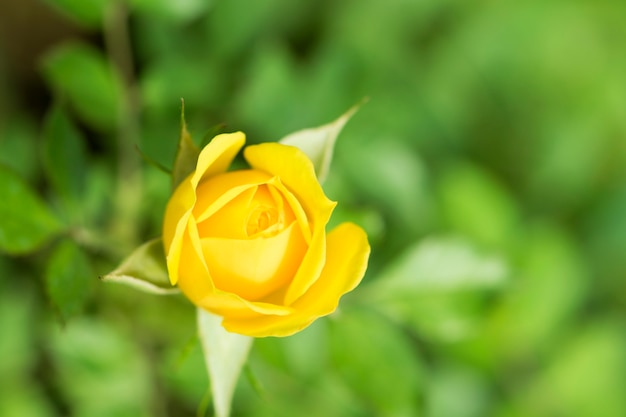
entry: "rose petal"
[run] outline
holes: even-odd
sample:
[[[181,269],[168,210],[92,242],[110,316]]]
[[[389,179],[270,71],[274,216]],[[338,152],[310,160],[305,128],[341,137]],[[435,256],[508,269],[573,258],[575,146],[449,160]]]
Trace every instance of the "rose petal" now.
[[[253,168],[261,170],[279,178],[296,196],[307,212],[326,223],[336,203],[326,197],[316,177],[313,165],[306,155],[296,147],[273,143],[265,143],[248,146],[244,151],[244,157]]]
[[[226,171],[245,142],[245,135],[239,131],[235,133],[218,135],[201,151],[195,172],[181,183],[168,203],[164,217],[163,236],[164,248],[166,253],[170,283],[176,285],[178,278],[178,266],[181,260],[182,239],[190,217],[190,212],[196,201],[195,190],[200,180]]]
[[[245,135],[241,132],[216,135],[202,150],[199,156],[195,171],[192,177],[192,182],[195,189],[201,180],[226,172],[236,155],[245,143]]]
[[[293,193],[288,189],[285,186],[278,177],[273,177],[272,184],[285,200],[289,206],[299,224],[306,242],[310,245],[311,235],[310,225],[306,213]]]
[[[199,223],[209,217],[242,192],[248,188],[267,183],[273,178],[265,172],[253,170],[240,170],[218,175],[203,181],[197,188],[196,194],[198,200],[194,209],[194,215]]]
[[[253,184],[252,188],[247,188],[237,196],[222,207],[205,220],[198,223],[198,234],[204,238],[211,237],[215,237],[237,239],[243,239],[247,238],[245,223],[243,220],[247,214],[252,200],[257,190],[257,186]]]
[[[260,316],[283,316],[292,314],[294,310],[290,307],[282,306],[264,302],[256,301],[248,301],[232,293],[217,291],[208,295],[197,304],[200,307],[215,314],[226,317],[231,317],[235,319],[248,319]]]
[[[190,211],[195,201],[195,194],[189,177],[181,183],[177,188],[168,203],[164,217],[163,234],[163,242],[166,255],[169,279],[172,285],[176,285],[178,278],[178,267],[180,264],[183,236],[187,227],[190,216]]]
[[[195,224],[192,219],[181,241],[181,265],[184,265],[185,273],[181,275],[178,285],[180,290],[196,305],[219,315],[242,318],[253,317],[258,314],[267,315],[285,315],[292,312],[292,308],[261,302],[251,302],[231,293],[226,293],[216,289],[202,256],[201,243],[195,228]]]
[[[343,223],[328,234],[326,263],[320,277],[306,293],[292,305],[294,313],[286,316],[259,316],[242,320],[232,317],[225,317],[223,324],[228,331],[256,337],[275,336],[287,336],[297,332],[306,327],[317,318],[332,313],[336,308],[341,296],[355,288],[361,280],[366,270],[370,249],[365,232],[359,227],[351,223]]]
[[[187,228],[180,241],[180,263],[176,266],[177,274],[180,274],[178,284],[181,291],[196,305],[209,293],[215,292],[215,288],[205,262],[203,260],[200,240],[195,227],[195,222],[192,220],[188,223]],[[182,274],[177,270],[182,268],[184,271]],[[171,277],[173,271],[169,271]]]
[[[299,229],[294,222],[283,231],[272,237],[248,239],[238,239],[206,238],[201,240],[204,257],[216,287],[223,291],[236,294],[247,300],[258,300],[286,285],[295,273],[306,250],[306,246]]]
[[[313,232],[309,250],[286,293],[285,304],[290,305],[309,289],[318,278],[323,266],[325,249],[324,229],[336,204],[326,197],[315,175],[313,164],[304,153],[297,148],[276,143],[264,143],[247,147],[244,151],[244,156],[253,168],[262,170],[278,177],[298,199],[308,216]]]

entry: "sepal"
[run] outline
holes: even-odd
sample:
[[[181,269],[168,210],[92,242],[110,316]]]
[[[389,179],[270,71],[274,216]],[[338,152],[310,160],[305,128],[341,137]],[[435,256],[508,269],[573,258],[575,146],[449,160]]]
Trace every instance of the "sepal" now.
[[[313,163],[319,181],[323,182],[328,174],[337,138],[344,126],[356,112],[362,103],[359,103],[351,108],[337,119],[330,123],[314,128],[305,129],[294,132],[281,139],[278,143],[294,146],[298,148],[306,154]]]
[[[161,238],[157,238],[149,241],[140,246],[136,249],[122,262],[118,268],[108,274],[101,277],[101,280],[108,282],[115,282],[125,284],[149,293],[161,295],[177,294],[179,291],[177,287],[173,287],[170,283],[168,275],[165,255]]]
[[[184,100],[181,99],[181,124],[179,142],[172,172],[172,188],[174,189],[188,176],[195,170],[198,159],[201,150],[196,146],[192,139],[191,135],[187,129],[184,112]]]
[[[216,417],[229,417],[233,395],[239,376],[246,361],[254,338],[229,332],[225,330],[221,323],[223,318],[198,308],[197,324],[206,364],[211,383],[211,389]]]

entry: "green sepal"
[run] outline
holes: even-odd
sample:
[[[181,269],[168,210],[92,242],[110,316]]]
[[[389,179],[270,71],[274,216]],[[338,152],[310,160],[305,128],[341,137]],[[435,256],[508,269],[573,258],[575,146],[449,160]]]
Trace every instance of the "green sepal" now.
[[[200,151],[193,141],[191,136],[187,129],[184,112],[184,100],[181,99],[181,127],[177,153],[176,155],[172,172],[172,188],[174,189],[187,177],[195,170]]]
[[[321,183],[327,177],[331,162],[337,137],[340,133],[345,125],[358,109],[362,103],[359,103],[351,108],[337,119],[330,123],[314,128],[305,129],[294,132],[281,139],[278,143],[294,146],[298,148],[306,154],[313,163],[318,179]]]
[[[229,417],[233,395],[241,372],[247,360],[253,341],[252,337],[228,332],[222,325],[222,317],[197,308],[197,318],[198,330],[207,369],[211,383],[211,391],[216,417]]]
[[[179,292],[178,288],[171,285],[169,279],[163,245],[161,238],[156,238],[145,243],[136,249],[122,262],[118,268],[108,274],[101,277],[101,280],[108,282],[115,282],[128,285],[140,290],[153,294],[164,295],[177,294]]]

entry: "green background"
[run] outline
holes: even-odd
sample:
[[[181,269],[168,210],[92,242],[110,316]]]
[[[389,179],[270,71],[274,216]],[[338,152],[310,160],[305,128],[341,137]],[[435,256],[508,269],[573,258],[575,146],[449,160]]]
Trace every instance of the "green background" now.
[[[370,97],[341,133],[325,190],[339,203],[332,222],[352,220],[366,228],[372,247],[369,270],[361,286],[343,299],[339,311],[291,338],[257,340],[235,396],[234,416],[618,417],[626,415],[626,17],[626,2],[608,1],[321,0],[317,1],[169,0],[23,0],[0,2],[0,416],[52,416],[119,417],[204,415],[208,382],[194,328],[194,308],[181,297],[160,297],[97,281],[140,243],[158,236],[171,180],[153,164],[172,166],[179,131],[180,99],[185,99],[187,121],[197,143],[217,125],[246,132],[249,143],[277,140],[294,130],[328,123],[365,97]]]

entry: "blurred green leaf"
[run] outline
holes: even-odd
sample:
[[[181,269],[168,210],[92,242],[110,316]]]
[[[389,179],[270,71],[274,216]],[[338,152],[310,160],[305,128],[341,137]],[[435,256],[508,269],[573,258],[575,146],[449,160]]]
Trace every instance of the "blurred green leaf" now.
[[[68,100],[77,114],[89,125],[96,128],[109,131],[117,127],[122,109],[122,84],[118,76],[101,52],[86,44],[80,43],[68,43],[54,49],[45,56],[42,63],[42,68],[44,76],[60,98]]]
[[[412,344],[399,329],[372,312],[360,311],[342,312],[340,320],[332,322],[330,342],[333,362],[337,371],[361,401],[373,408],[373,415],[385,417],[408,417],[418,415],[416,407],[422,390],[422,368]]]
[[[37,352],[35,339],[38,328],[32,324],[36,317],[33,293],[15,289],[8,285],[2,287],[2,293],[0,297],[0,357],[11,358],[11,361],[1,361],[0,366],[0,373],[3,377],[0,386],[3,387],[3,382],[10,381],[15,382],[22,379],[26,384],[30,371],[35,365]],[[19,275],[19,271],[11,271],[0,269],[0,275],[10,275],[12,280],[22,281],[25,277]],[[0,389],[1,394],[5,389]]]
[[[519,222],[519,215],[516,203],[501,184],[493,177],[478,167],[464,163],[447,166],[438,185],[438,193],[444,218],[446,222],[454,231],[462,233],[480,243],[493,247],[506,248],[518,234]]]
[[[212,6],[213,0],[182,0],[177,1],[163,0],[129,0],[131,7],[138,12],[152,16],[157,16],[163,19],[170,20],[176,22],[185,22],[197,17],[208,10]]]
[[[4,126],[0,118],[0,164],[12,169],[28,182],[31,183],[36,180],[39,170],[37,160],[32,156],[37,154],[37,142],[38,136],[36,124],[33,120],[12,117],[7,120]]]
[[[0,166],[0,215],[0,250],[13,254],[27,253],[35,250],[61,230],[61,224],[40,199],[17,175],[7,168]]]
[[[429,175],[426,167],[419,156],[408,143],[402,141],[396,137],[383,137],[373,138],[369,135],[361,138],[347,136],[345,141],[340,141],[337,146],[342,148],[341,157],[338,161],[356,188],[364,199],[375,201],[386,210],[391,222],[401,225],[404,236],[410,236],[418,231],[425,229],[432,220],[432,200],[429,188]]]
[[[477,417],[492,416],[489,412],[490,398],[488,380],[476,370],[459,366],[446,365],[435,367],[427,383],[428,389],[426,404],[426,417]]]
[[[281,139],[279,142],[285,145],[295,146],[305,153],[313,163],[319,182],[324,182],[328,174],[334,150],[335,143],[337,138],[344,126],[358,109],[358,105],[351,108],[337,119],[335,121],[319,127],[301,130],[292,133]]]
[[[622,306],[626,306],[626,295],[624,278],[626,274],[626,258],[623,253],[626,246],[626,209],[626,182],[622,181],[606,195],[596,199],[592,208],[585,219],[584,232],[585,252],[589,254],[593,266],[597,272],[597,279],[593,286],[613,299],[619,300]]]
[[[88,258],[81,248],[71,241],[67,240],[58,245],[48,261],[46,272],[46,288],[48,296],[59,312],[62,319],[66,320],[80,313],[93,287],[95,277]]]
[[[527,394],[520,399],[526,403],[524,408],[535,415],[559,415],[575,417],[614,417],[626,415],[626,398],[623,394],[626,383],[626,328],[620,319],[610,320],[577,327],[573,335],[561,342],[558,355],[554,355],[551,362],[529,388]]]
[[[137,248],[113,271],[100,278],[104,281],[108,282],[121,283],[149,293],[163,295],[180,293],[177,287],[172,287],[169,278],[162,240],[158,238],[147,242]]]
[[[175,158],[172,176],[172,188],[174,189],[188,176],[195,171],[200,151],[193,141],[190,134],[187,129],[185,118],[184,100],[181,108],[180,131],[180,135],[177,153]]]
[[[4,417],[54,417],[58,415],[54,412],[54,408],[45,393],[40,387],[34,386],[32,382],[26,383],[15,383],[15,382],[2,387],[0,391],[0,414]]]
[[[572,324],[577,311],[585,299],[590,277],[583,255],[572,237],[556,226],[543,223],[527,225],[527,236],[520,251],[515,277],[511,284],[511,290],[504,294],[498,307],[494,309],[485,327],[488,337],[483,343],[492,348],[498,346],[494,353],[490,353],[491,359],[506,358],[516,360],[527,360],[536,356],[538,352],[549,349],[553,341],[568,323]]]
[[[222,325],[223,317],[212,314],[198,307],[198,329],[208,373],[211,381],[211,389],[216,417],[230,417],[232,398],[242,369],[247,360],[250,349],[254,338],[227,332]]]
[[[74,205],[81,202],[84,197],[86,165],[86,149],[84,139],[80,133],[60,107],[53,107],[47,116],[44,129],[43,161],[46,173],[52,184],[64,201],[70,205]]]
[[[51,326],[47,338],[49,344],[50,358],[57,373],[55,377],[55,385],[63,397],[67,399],[70,415],[78,417],[145,417],[152,416],[153,407],[160,399],[152,394],[152,378],[146,352],[139,349],[137,341],[128,333],[122,330],[126,325],[119,322],[91,319],[83,317],[70,322],[62,329],[57,326]]]
[[[198,338],[194,333],[194,338],[183,346],[179,343],[175,346],[170,345],[167,349],[164,363],[162,364],[161,368],[165,381],[170,389],[177,393],[183,399],[194,407],[197,407],[199,401],[207,392],[209,385],[209,380],[201,345]]]
[[[422,337],[443,342],[456,342],[472,335],[476,330],[483,311],[482,304],[483,295],[488,291],[504,289],[510,275],[508,263],[500,256],[490,253],[484,253],[468,240],[457,237],[430,237],[411,247],[380,272],[380,278],[360,290],[360,295],[365,301],[397,322],[407,324],[416,330]]]
[[[500,256],[482,253],[468,240],[457,237],[430,237],[409,248],[383,271],[377,281],[372,284],[372,292],[381,297],[398,296],[414,296],[424,292],[437,290],[450,291],[470,289],[475,288],[482,289],[499,288],[505,283],[509,273],[507,264]]]
[[[97,29],[102,27],[104,19],[105,9],[110,0],[43,0],[51,5],[76,22],[87,27]]]

